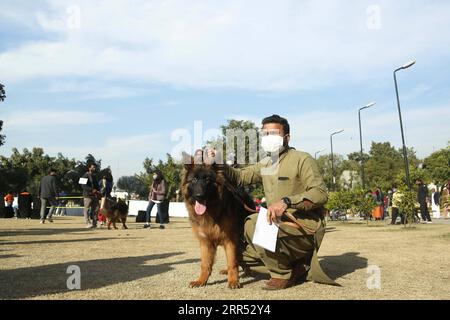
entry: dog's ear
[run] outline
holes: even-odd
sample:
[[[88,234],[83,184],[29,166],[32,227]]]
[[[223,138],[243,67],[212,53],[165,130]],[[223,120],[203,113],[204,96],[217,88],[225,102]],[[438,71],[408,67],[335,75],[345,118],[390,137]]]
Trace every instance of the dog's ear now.
[[[182,164],[183,164],[185,169],[188,171],[192,169],[194,165],[194,158],[192,156],[185,152],[183,152],[182,155]]]

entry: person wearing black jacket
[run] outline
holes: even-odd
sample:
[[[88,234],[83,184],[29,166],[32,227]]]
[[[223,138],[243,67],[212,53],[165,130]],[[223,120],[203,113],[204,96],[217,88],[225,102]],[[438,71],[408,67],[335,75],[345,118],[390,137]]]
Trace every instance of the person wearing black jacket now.
[[[428,193],[428,189],[421,179],[417,179],[416,182],[417,187],[418,185],[418,192],[417,201],[419,202],[420,206],[421,218],[423,223],[431,223],[432,221],[429,212],[427,202]]]
[[[33,199],[31,194],[25,189],[19,194],[18,199],[18,217],[20,218],[31,219],[32,211],[32,207]]]
[[[83,213],[87,229],[88,228],[97,228],[97,210],[99,202],[98,200],[99,192],[98,180],[95,175],[96,168],[96,164],[92,163],[93,164],[88,165],[88,171],[81,177],[87,180],[82,185],[84,202],[84,206]]]
[[[41,224],[45,223],[46,218],[49,222],[53,222],[52,216],[54,212],[57,202],[58,190],[57,192],[56,170],[50,168],[49,175],[45,176],[41,179],[39,190],[39,196],[41,200],[40,219]],[[46,209],[48,204],[50,204],[50,208],[46,216]]]

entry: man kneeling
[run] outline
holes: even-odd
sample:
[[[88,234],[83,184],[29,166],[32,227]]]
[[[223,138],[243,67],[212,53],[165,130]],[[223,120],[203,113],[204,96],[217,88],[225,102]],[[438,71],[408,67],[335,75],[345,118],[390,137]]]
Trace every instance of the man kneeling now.
[[[245,223],[244,234],[246,242],[241,263],[246,269],[269,273],[271,277],[263,289],[274,290],[288,288],[308,278],[319,283],[337,285],[322,270],[318,261],[317,253],[325,232],[325,224],[323,212],[323,206],[327,201],[327,190],[314,159],[308,154],[289,147],[290,135],[290,128],[287,120],[277,115],[273,115],[262,120],[262,139],[261,146],[270,155],[256,164],[238,170],[224,164],[224,171],[232,184],[242,186],[262,183],[268,207],[267,216],[269,223],[279,223],[279,229],[275,253],[271,252],[252,243],[258,214],[248,216]],[[211,149],[208,153],[209,157],[216,157],[215,151]]]

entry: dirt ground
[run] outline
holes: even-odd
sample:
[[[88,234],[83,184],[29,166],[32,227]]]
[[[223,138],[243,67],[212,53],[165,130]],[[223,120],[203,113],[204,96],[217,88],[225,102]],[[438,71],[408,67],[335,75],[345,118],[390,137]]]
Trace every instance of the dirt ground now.
[[[400,226],[387,226],[385,222],[372,222],[368,228],[364,223],[330,222],[320,251],[321,265],[342,287],[327,286],[309,282],[286,290],[271,292],[261,290],[265,277],[240,279],[244,287],[236,291],[228,289],[225,276],[218,273],[226,264],[223,249],[219,250],[216,264],[208,285],[204,288],[190,289],[188,283],[197,278],[199,271],[199,253],[197,240],[193,236],[187,219],[173,219],[167,229],[159,230],[155,224],[151,230],[143,229],[141,224],[129,223],[130,230],[83,229],[82,219],[77,217],[56,218],[54,223],[41,225],[35,220],[0,219],[0,299],[213,299],[433,299],[450,299],[450,224],[436,223],[429,225],[421,225],[405,230]],[[70,265],[79,266],[81,273],[81,290],[69,290],[66,283],[69,276],[67,270]],[[368,289],[367,282],[377,278],[376,274],[367,273],[378,268],[380,272],[381,288]]]

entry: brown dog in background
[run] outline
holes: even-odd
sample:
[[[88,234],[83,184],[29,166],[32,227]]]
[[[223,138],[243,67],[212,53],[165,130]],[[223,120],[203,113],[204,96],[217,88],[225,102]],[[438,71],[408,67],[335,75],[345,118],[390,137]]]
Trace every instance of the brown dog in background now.
[[[193,230],[200,243],[201,265],[201,272],[198,280],[191,282],[189,287],[200,287],[206,285],[212,270],[217,249],[220,244],[224,247],[227,259],[227,270],[220,273],[228,273],[228,288],[235,289],[240,287],[238,270],[240,257],[243,229],[245,218],[249,213],[244,207],[244,203],[254,209],[254,203],[248,195],[240,201],[238,196],[227,187],[227,182],[223,172],[213,165],[194,164],[192,157],[184,155],[185,170],[182,185],[182,191]]]

